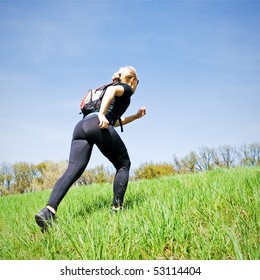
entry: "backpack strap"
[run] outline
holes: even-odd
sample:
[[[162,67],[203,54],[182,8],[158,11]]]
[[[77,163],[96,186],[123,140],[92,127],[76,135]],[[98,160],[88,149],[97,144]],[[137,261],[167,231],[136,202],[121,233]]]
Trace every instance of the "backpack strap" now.
[[[103,91],[101,95],[100,96],[100,100],[102,99],[106,91],[106,90],[108,87],[113,85],[114,86],[118,84],[119,84],[118,80],[117,82],[113,82],[106,84],[103,85],[95,89],[95,91],[103,90],[101,91]]]
[[[103,85],[95,89],[98,90],[103,90],[110,86],[119,84],[118,80],[117,82],[113,82],[106,84]]]
[[[120,116],[119,119],[118,118],[121,130],[122,133],[123,131],[123,126],[122,121]]]
[[[100,97],[100,99],[102,99],[105,93],[106,89],[110,86],[114,86],[119,84],[121,82],[117,81],[115,82],[111,82],[103,85],[95,89],[96,91],[101,90],[103,91]],[[120,116],[119,118],[118,118],[121,130],[122,133],[123,131],[123,126],[122,121]],[[82,112],[78,113],[81,114],[82,114]],[[83,117],[84,119],[84,116]]]
[[[104,93],[105,95],[105,90],[108,89],[106,88],[113,85],[114,86],[119,84],[121,82],[115,81],[117,82],[112,82],[99,87],[100,88],[96,88],[96,90],[103,90],[103,94],[99,97],[102,98],[103,98]],[[123,131],[123,126],[122,121],[120,116],[119,118],[118,118],[121,130],[122,133]]]

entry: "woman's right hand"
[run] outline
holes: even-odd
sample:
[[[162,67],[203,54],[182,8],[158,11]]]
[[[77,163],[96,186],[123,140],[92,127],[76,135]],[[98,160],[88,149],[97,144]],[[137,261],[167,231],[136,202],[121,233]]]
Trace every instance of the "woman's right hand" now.
[[[109,121],[107,119],[104,114],[99,113],[98,117],[100,122],[99,123],[99,127],[102,129],[107,129],[109,125]]]

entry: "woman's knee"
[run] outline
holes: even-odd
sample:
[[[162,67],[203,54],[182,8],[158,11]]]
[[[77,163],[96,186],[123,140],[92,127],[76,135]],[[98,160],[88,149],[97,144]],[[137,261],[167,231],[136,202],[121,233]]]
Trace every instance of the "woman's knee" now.
[[[131,164],[131,163],[128,153],[125,154],[117,160],[115,164],[114,164],[116,169],[118,170],[122,168],[124,168],[128,170],[130,170]]]
[[[130,159],[129,159],[125,161],[122,167],[126,168],[126,169],[130,170],[131,164],[131,163]]]

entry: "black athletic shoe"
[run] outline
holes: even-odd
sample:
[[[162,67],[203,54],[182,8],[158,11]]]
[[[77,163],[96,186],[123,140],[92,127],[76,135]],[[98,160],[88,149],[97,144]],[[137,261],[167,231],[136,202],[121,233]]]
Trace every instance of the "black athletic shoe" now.
[[[35,220],[39,227],[41,227],[42,232],[46,231],[48,228],[48,227],[52,225],[52,223],[55,219],[55,214],[52,212],[46,207],[47,208],[43,208],[40,212],[35,215]]]

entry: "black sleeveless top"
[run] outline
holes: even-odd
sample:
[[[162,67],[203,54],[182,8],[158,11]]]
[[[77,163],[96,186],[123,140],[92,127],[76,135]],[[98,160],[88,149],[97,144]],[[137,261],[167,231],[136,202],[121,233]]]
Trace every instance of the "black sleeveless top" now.
[[[106,117],[111,125],[114,125],[117,120],[123,115],[129,106],[130,104],[130,100],[133,93],[133,92],[130,86],[126,84],[122,83],[116,84],[119,85],[123,86],[124,90],[124,91],[121,97],[115,96],[115,97],[111,102],[108,108],[106,113]]]

